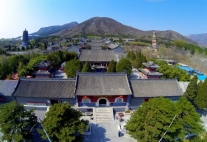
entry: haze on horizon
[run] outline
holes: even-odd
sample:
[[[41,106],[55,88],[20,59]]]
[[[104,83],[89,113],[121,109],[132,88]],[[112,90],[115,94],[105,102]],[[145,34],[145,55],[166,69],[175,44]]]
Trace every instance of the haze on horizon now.
[[[0,38],[14,38],[20,36],[25,28],[31,33],[38,31],[42,27],[57,25],[61,25],[75,21],[80,23],[93,17],[108,17],[113,19],[123,24],[142,30],[172,30],[180,33],[183,35],[196,34],[203,33],[207,33],[207,20],[206,16],[207,10],[207,0],[201,0],[197,1],[193,0],[138,0],[134,1],[120,0],[97,0],[99,1],[91,0],[84,1],[82,0],[35,0],[31,1],[25,0],[0,0]]]

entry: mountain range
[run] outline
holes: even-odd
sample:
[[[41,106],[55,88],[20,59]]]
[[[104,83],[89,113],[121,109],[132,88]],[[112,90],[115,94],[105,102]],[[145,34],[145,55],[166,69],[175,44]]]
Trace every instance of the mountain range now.
[[[83,34],[92,35],[104,35],[121,36],[125,36],[133,38],[150,37],[154,31],[156,32],[157,37],[174,40],[179,39],[184,40],[189,43],[196,44],[196,42],[182,35],[177,32],[171,30],[161,31],[155,30],[146,31],[140,30],[123,24],[113,19],[106,17],[93,17],[79,24],[76,22],[71,22],[71,23],[60,26],[52,26],[48,27],[40,28],[40,30],[34,33],[32,33],[33,35],[37,34],[39,35],[46,36],[50,35],[63,37],[63,38],[67,37],[71,37],[77,35],[85,35]]]
[[[72,23],[68,23],[63,25],[52,26],[40,28],[37,32],[31,33],[31,35],[33,35],[46,36],[57,33],[65,29],[69,29],[74,27],[78,25],[78,23],[76,22],[70,22]]]
[[[192,40],[197,42],[199,44],[203,46],[206,46],[207,48],[207,33],[202,33],[204,34],[194,34],[186,36],[187,37]]]

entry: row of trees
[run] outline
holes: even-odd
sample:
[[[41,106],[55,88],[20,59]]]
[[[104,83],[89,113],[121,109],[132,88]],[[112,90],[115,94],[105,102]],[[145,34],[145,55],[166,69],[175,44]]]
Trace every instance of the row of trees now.
[[[11,75],[12,74],[17,72],[17,69],[20,63],[25,64],[27,64],[29,62],[30,58],[32,58],[36,55],[13,55],[9,57],[4,55],[1,55],[0,58],[0,79],[4,79]]]
[[[75,52],[71,52],[58,50],[58,51],[50,53],[50,54],[46,56],[46,60],[49,61],[51,61],[52,62],[54,67],[59,67],[63,62],[72,60],[73,59],[77,59],[78,57],[76,53]]]
[[[138,141],[141,142],[158,142],[161,138],[162,140],[163,141],[177,141],[175,140],[181,141],[184,139],[187,134],[201,134],[205,132],[199,115],[195,110],[194,106],[184,97],[181,97],[177,102],[173,102],[171,99],[160,97],[162,98],[157,98],[149,99],[149,101],[148,102],[144,102],[132,115],[129,121],[127,121],[126,128],[129,132],[130,135]],[[198,137],[197,136],[195,141],[199,142],[200,138]]]
[[[206,109],[207,107],[207,79],[203,82],[198,83],[197,84],[198,80],[197,76],[194,76],[194,77],[189,84],[184,95],[194,106],[200,109]]]
[[[61,104],[55,104],[51,106],[49,110],[46,114],[46,116],[41,123],[42,123],[42,125],[46,131],[51,141],[55,142],[56,141],[65,141],[72,142],[83,141],[83,135],[84,131],[88,128],[88,121],[83,120],[79,120],[82,115],[83,114],[79,111],[74,109],[67,103],[63,103]],[[0,141],[16,142],[20,142],[31,141],[31,132],[34,127],[38,125],[39,125],[37,121],[37,117],[35,116],[34,109],[28,110],[30,111],[25,110],[24,106],[14,101],[11,102],[6,104],[0,105],[0,130],[3,135]],[[45,133],[42,129],[38,129],[39,133],[41,134],[43,139],[47,139],[47,137]]]
[[[76,74],[77,71],[88,72],[92,72],[91,67],[88,61],[83,65],[78,59],[75,59],[71,60],[67,62],[66,63],[65,68],[64,66],[64,70],[66,73],[68,78],[74,78]],[[124,58],[122,58],[116,65],[114,61],[115,60],[111,60],[111,61],[108,66],[107,71],[107,73],[114,72],[126,72],[128,76],[129,75],[130,75],[132,68],[131,63],[128,59]]]
[[[141,52],[141,51],[136,52],[130,51],[127,53],[127,59],[131,62],[132,66],[138,69],[139,68],[140,68],[144,67],[143,63],[146,62],[147,62],[146,56],[144,56]]]
[[[158,71],[162,73],[164,75],[160,77],[165,78],[173,79],[177,78],[178,80],[179,81],[190,81],[190,75],[185,72],[184,70],[180,69],[175,66],[171,66],[166,63],[165,61],[159,60],[155,60],[154,62],[160,66],[158,69]]]
[[[195,52],[202,53],[204,52],[207,56],[207,49],[206,48],[202,48],[199,46],[192,44],[184,42],[186,41],[180,40],[175,40],[174,42],[174,46],[180,48],[181,49],[188,50],[192,53],[190,54],[194,54]]]

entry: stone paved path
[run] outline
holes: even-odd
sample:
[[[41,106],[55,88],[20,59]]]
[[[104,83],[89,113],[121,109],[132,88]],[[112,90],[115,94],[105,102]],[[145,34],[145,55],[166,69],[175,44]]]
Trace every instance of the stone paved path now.
[[[90,136],[84,136],[84,142],[137,142],[127,134],[122,134],[122,136],[120,137],[118,137],[118,122],[116,121],[112,121],[110,122],[106,122],[92,123],[92,131]]]

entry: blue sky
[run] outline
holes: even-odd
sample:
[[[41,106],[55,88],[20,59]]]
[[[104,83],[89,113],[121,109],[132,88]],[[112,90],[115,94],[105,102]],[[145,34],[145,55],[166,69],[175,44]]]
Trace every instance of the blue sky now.
[[[76,21],[79,23],[93,17],[109,17],[123,24],[142,30],[173,30],[180,33],[184,35],[193,34],[203,33],[207,33],[207,0],[0,0],[0,38],[10,38],[20,36],[25,28],[31,33],[36,31],[43,27],[55,25],[60,25],[74,21]]]

